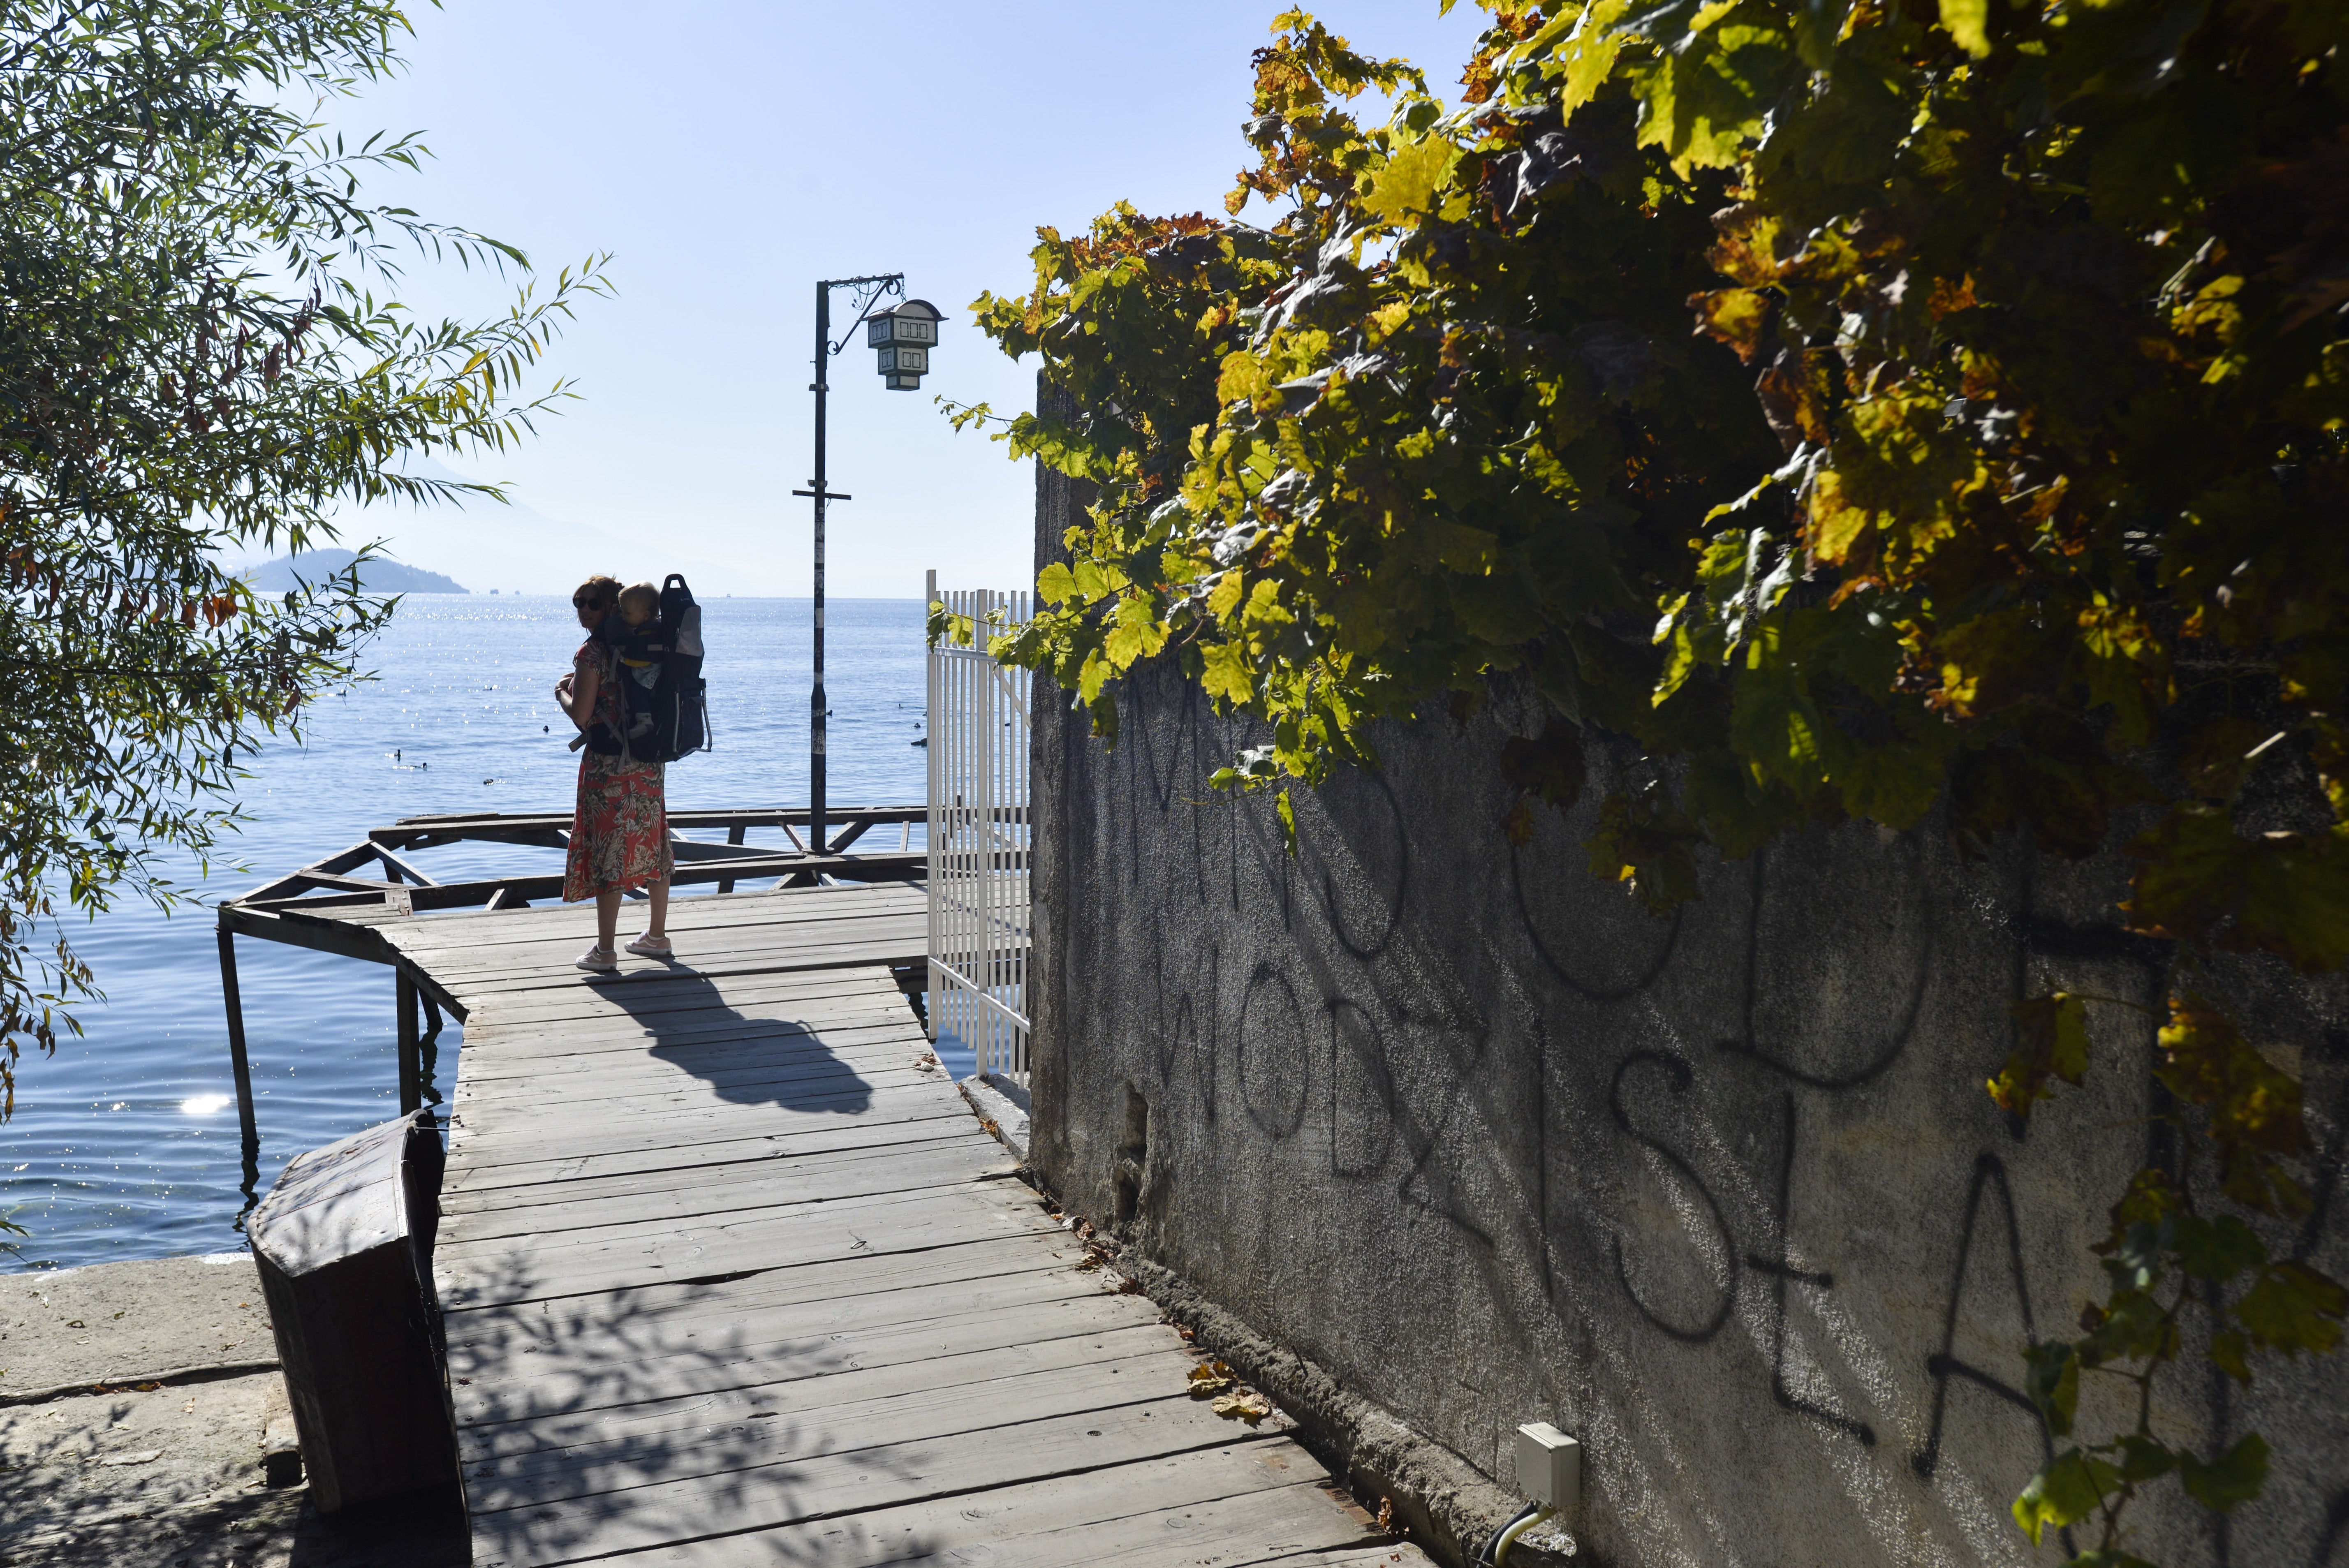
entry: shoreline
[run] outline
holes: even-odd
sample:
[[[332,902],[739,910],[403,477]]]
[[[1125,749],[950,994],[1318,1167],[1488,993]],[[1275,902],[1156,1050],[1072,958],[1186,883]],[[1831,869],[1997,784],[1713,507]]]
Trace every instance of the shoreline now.
[[[456,1568],[469,1560],[462,1510],[452,1488],[320,1515],[290,1463],[265,1464],[265,1447],[289,1448],[290,1413],[258,1276],[247,1254],[231,1252],[0,1274],[0,1474],[5,1474],[11,1505],[0,1522],[0,1565],[105,1568],[276,1568],[297,1561],[308,1568]]]

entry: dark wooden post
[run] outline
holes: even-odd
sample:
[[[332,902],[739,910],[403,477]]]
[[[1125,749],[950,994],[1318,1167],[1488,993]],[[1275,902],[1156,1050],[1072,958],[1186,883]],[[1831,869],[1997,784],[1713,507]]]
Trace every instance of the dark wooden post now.
[[[727,841],[730,845],[740,846],[745,843],[746,825],[738,823],[730,828]],[[734,886],[734,878],[723,878],[719,882],[717,892],[721,894],[732,892]]]
[[[257,1149],[258,1136],[233,932],[224,921],[217,925],[217,937],[233,1080],[238,1104],[242,1137],[248,1157]]]
[[[425,1038],[437,1037],[444,1026],[444,1020],[437,1004],[431,995],[419,986],[419,994],[425,1017]]]
[[[419,1020],[419,989],[413,978],[404,968],[397,971],[397,1005],[398,1033],[398,1078],[399,1109],[402,1115],[419,1109],[421,1103],[420,1093],[421,1067]]]

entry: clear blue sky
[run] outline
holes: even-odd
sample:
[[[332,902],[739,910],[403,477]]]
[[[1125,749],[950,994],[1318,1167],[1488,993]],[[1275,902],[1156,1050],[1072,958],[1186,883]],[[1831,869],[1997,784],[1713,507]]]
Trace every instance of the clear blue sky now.
[[[543,271],[607,250],[617,297],[589,303],[550,365],[585,395],[524,450],[454,466],[505,483],[534,511],[625,543],[624,575],[653,571],[670,557],[722,564],[730,578],[698,591],[804,594],[809,582],[807,502],[789,496],[808,476],[812,280],[896,270],[950,318],[922,393],[886,393],[861,346],[834,361],[831,461],[834,486],[856,498],[832,511],[830,592],[845,596],[915,596],[927,566],[957,585],[1014,585],[1030,562],[1031,477],[974,432],[952,433],[931,395],[1028,407],[1035,361],[1015,366],[970,327],[966,305],[983,290],[1022,290],[1037,225],[1075,229],[1122,197],[1150,211],[1214,211],[1248,153],[1237,129],[1248,108],[1249,59],[1279,7],[1268,3],[826,5],[683,0],[657,5],[585,0],[453,0],[413,8],[409,72],[334,111],[347,130],[421,130],[436,156],[421,175],[375,180],[368,192],[519,244]],[[1466,0],[1444,18],[1433,0],[1344,0],[1319,13],[1361,48],[1414,58],[1439,87],[1455,79],[1483,15]],[[361,521],[410,561],[487,586],[511,575],[466,558],[501,527],[494,508],[457,525],[414,529],[401,550],[397,513]],[[418,270],[401,294],[419,309],[484,308],[502,295],[448,271]],[[554,587],[576,580],[570,562],[549,563]]]

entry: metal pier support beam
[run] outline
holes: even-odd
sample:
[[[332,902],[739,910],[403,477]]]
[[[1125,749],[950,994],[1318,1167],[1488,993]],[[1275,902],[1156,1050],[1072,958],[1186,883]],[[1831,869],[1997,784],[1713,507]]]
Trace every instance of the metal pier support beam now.
[[[237,1099],[242,1137],[248,1160],[257,1150],[258,1136],[233,932],[225,923],[219,924],[216,931],[234,1088]]]
[[[398,1104],[403,1115],[419,1109],[421,1071],[419,1013],[419,994],[416,982],[404,968],[397,971],[397,998],[398,1052]]]

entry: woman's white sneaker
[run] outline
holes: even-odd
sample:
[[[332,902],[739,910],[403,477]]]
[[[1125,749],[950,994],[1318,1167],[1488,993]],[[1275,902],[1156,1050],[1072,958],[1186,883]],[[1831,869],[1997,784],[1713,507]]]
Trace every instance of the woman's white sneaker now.
[[[616,971],[617,965],[616,954],[599,945],[591,945],[575,963],[575,967],[584,971],[605,973]]]
[[[647,933],[640,934],[625,944],[626,951],[638,954],[667,957],[673,954],[673,945],[669,938],[653,936]]]

